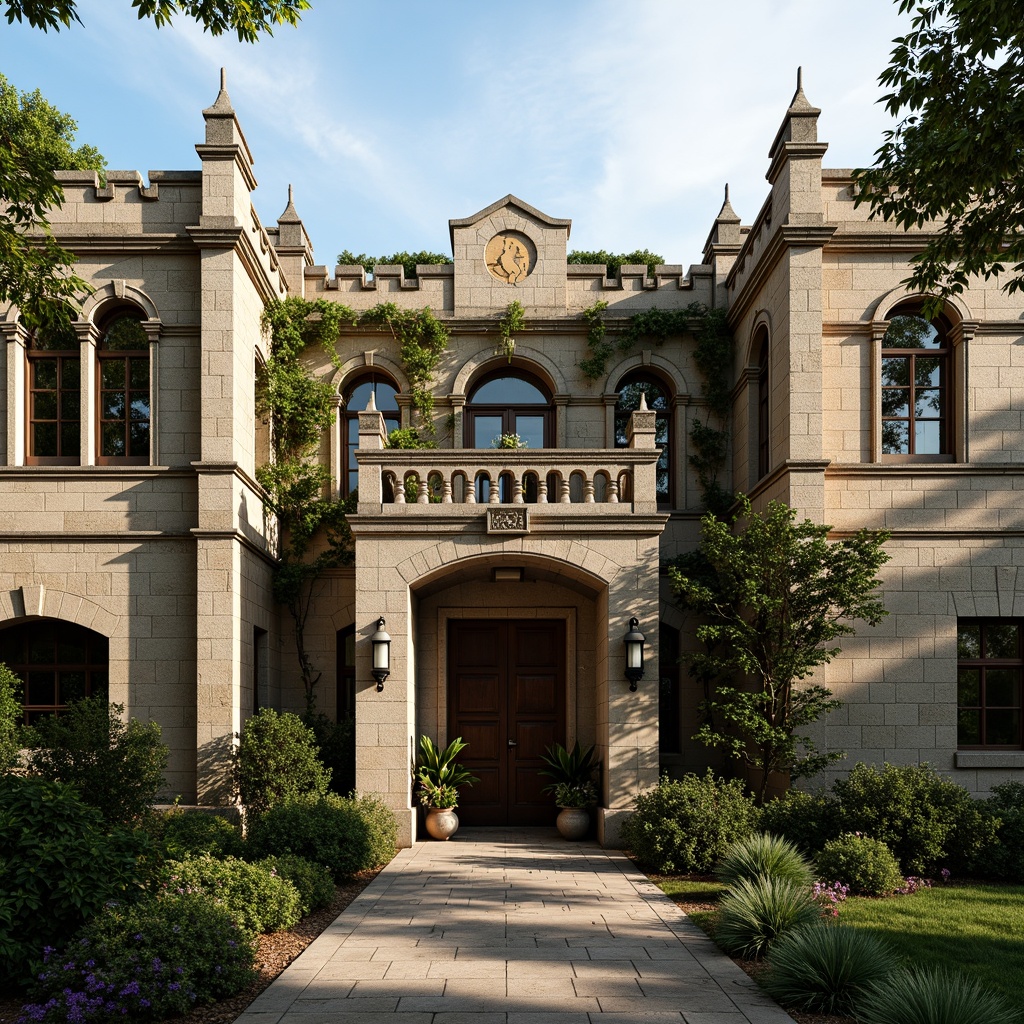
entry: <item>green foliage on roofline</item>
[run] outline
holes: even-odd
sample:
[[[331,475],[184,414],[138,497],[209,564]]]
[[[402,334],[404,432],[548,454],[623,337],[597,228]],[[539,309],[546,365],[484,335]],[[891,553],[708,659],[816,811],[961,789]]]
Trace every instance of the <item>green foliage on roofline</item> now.
[[[649,274],[653,275],[656,266],[665,264],[664,257],[644,249],[622,254],[615,254],[602,250],[593,251],[575,250],[570,251],[567,256],[567,263],[574,265],[586,265],[605,264],[608,276],[614,276],[622,265],[645,265]]]
[[[401,251],[388,256],[374,257],[361,253],[357,255],[346,249],[338,255],[337,264],[343,266],[359,265],[369,274],[373,273],[375,265],[399,265],[403,267],[406,278],[417,278],[417,265],[449,265],[453,263],[452,258],[445,254],[426,251],[413,252]]]

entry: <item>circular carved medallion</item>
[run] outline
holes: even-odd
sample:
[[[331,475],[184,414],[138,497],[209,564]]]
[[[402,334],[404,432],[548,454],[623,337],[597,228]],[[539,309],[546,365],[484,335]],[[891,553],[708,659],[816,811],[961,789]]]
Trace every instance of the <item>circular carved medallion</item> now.
[[[516,231],[504,231],[494,236],[485,246],[485,261],[488,269],[492,276],[501,281],[511,284],[518,284],[530,274],[536,262],[536,249],[533,243],[526,235]]]

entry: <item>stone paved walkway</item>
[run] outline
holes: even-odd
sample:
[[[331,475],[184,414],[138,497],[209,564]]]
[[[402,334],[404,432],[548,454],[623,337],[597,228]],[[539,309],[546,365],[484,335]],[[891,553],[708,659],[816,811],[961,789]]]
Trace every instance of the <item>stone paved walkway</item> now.
[[[420,843],[401,852],[364,891],[238,1019],[237,1024],[637,1024],[789,1024],[792,1019],[777,1006],[621,854],[587,843],[567,843],[553,830],[462,829],[451,841]]]

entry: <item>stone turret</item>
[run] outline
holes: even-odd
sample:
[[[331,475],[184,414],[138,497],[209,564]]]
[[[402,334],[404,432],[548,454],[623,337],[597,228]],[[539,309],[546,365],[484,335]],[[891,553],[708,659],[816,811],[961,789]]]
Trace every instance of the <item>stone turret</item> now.
[[[288,282],[290,294],[303,296],[304,292],[304,277],[305,268],[313,265],[313,248],[303,223],[295,208],[292,185],[289,183],[287,207],[277,219],[278,228],[276,233],[275,246],[284,274]]]
[[[716,292],[716,305],[727,305],[726,277],[733,265],[742,245],[741,221],[731,205],[728,184],[725,184],[723,204],[713,223],[712,227],[703,249],[703,264],[713,267]]]

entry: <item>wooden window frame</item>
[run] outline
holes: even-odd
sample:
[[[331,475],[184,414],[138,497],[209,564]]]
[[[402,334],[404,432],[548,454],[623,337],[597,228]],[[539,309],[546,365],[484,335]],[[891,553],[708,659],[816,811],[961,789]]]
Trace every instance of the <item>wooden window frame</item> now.
[[[1024,622],[1017,619],[962,619],[957,622],[958,632],[964,626],[978,626],[980,631],[980,649],[978,658],[961,658],[958,650],[957,669],[958,682],[961,670],[979,670],[978,704],[961,705],[958,698],[957,712],[958,726],[958,750],[1020,750],[1024,745],[1024,655]],[[991,705],[987,700],[987,672],[994,669],[1017,669],[1017,705]],[[992,744],[985,742],[987,730],[987,712],[1000,710],[1017,711],[1017,742],[1009,744]],[[1018,648],[1016,658],[987,658],[986,632],[990,627],[1013,626],[1018,630]],[[982,742],[975,744],[960,742],[959,727],[960,716],[966,711],[979,713],[979,735]]]
[[[26,465],[80,465],[82,457],[83,439],[81,435],[81,421],[82,365],[80,348],[68,349],[50,349],[34,348],[31,342],[26,350],[26,374],[25,415],[26,419],[25,458]],[[73,455],[64,455],[61,450],[62,424],[73,421],[61,417],[61,392],[73,390],[61,387],[65,370],[65,364],[72,361],[78,363],[78,383],[75,389],[79,395],[79,411],[77,415],[78,435],[78,451]],[[34,423],[56,423],[58,452],[57,456],[43,456],[35,454],[35,438]],[[55,392],[57,404],[57,416],[55,420],[39,420],[34,415],[34,397],[37,392]],[[35,364],[44,361],[55,361],[57,369],[57,389],[35,388]]]

